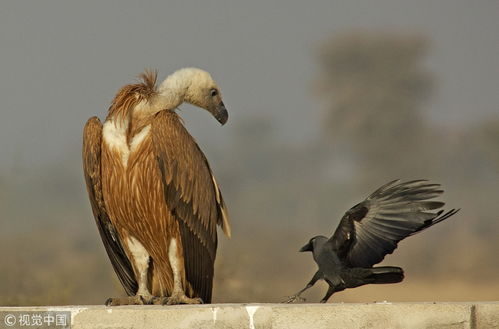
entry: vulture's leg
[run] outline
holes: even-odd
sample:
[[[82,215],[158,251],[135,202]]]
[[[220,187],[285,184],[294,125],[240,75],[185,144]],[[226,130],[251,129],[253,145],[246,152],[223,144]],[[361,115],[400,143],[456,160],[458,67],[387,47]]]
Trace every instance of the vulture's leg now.
[[[150,259],[150,255],[140,242],[131,236],[130,238],[126,239],[128,248],[130,252],[134,269],[135,275],[138,280],[138,289],[135,296],[124,297],[120,298],[109,298],[106,302],[106,306],[133,305],[143,305],[152,304],[154,299],[148,288],[148,274]]]
[[[305,299],[301,297],[301,294],[305,291],[313,286],[318,280],[322,278],[322,273],[319,271],[317,271],[314,275],[313,277],[307,285],[301,290],[294,295],[288,298],[290,299],[287,300],[283,302],[286,303],[291,303],[298,300],[299,301],[305,301]]]
[[[182,286],[182,280],[181,271],[184,270],[179,251],[177,245],[177,241],[174,237],[170,241],[168,252],[168,256],[171,268],[172,268],[174,283],[174,287],[171,296],[167,297],[163,303],[168,305],[183,304],[201,304],[202,300],[199,298],[190,298],[186,296],[184,290]]]

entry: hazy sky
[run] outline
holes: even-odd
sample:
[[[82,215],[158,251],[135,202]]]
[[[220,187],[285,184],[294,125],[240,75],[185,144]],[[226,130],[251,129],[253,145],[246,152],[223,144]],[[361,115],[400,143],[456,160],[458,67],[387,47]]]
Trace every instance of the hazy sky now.
[[[0,97],[1,101],[0,140],[0,173],[15,165],[27,167],[57,161],[69,150],[79,152],[81,145],[81,130],[86,119],[93,115],[104,116],[111,98],[120,86],[131,81],[146,67],[157,68],[161,79],[179,67],[196,66],[208,70],[219,83],[230,114],[228,127],[220,128],[217,122],[206,114],[184,105],[183,115],[196,136],[209,142],[230,138],[234,124],[252,114],[268,115],[278,121],[276,135],[283,140],[298,142],[311,139],[320,127],[321,102],[313,99],[312,84],[317,72],[316,51],[320,43],[329,37],[353,30],[379,30],[424,34],[430,38],[432,45],[427,64],[437,78],[437,91],[430,105],[431,117],[438,123],[463,126],[499,112],[499,2],[495,0],[470,1],[458,0],[308,1],[237,1],[212,1],[2,1],[0,5]]]

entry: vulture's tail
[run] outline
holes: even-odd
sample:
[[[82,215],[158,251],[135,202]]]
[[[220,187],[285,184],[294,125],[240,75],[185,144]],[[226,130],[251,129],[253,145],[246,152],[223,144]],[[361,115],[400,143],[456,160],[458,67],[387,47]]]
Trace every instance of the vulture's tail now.
[[[377,267],[371,268],[372,274],[372,279],[375,280],[371,283],[377,284],[381,284],[396,283],[401,282],[404,278],[404,274],[403,269],[399,267],[387,266]]]

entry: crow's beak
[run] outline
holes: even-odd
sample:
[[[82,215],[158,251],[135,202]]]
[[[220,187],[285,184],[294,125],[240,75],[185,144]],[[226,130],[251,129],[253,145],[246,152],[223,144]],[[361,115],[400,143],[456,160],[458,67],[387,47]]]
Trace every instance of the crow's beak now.
[[[313,251],[313,248],[311,243],[309,242],[300,249],[299,252]]]
[[[217,120],[219,122],[223,125],[227,122],[228,118],[228,112],[223,102],[220,102],[212,114]]]

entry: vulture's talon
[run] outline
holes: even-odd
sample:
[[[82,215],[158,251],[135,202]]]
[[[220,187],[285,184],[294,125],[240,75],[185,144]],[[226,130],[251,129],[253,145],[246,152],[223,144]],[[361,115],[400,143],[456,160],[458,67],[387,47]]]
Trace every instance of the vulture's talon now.
[[[170,305],[189,304],[203,304],[203,302],[201,298],[190,298],[183,294],[175,294],[167,298],[164,301],[166,305]]]
[[[152,301],[152,305],[167,305],[167,304],[169,297],[154,297]]]
[[[150,296],[137,295],[133,296],[123,297],[118,297],[114,298],[112,297],[107,299],[105,303],[106,306],[113,306],[134,305],[150,305],[153,303],[154,297]]]

